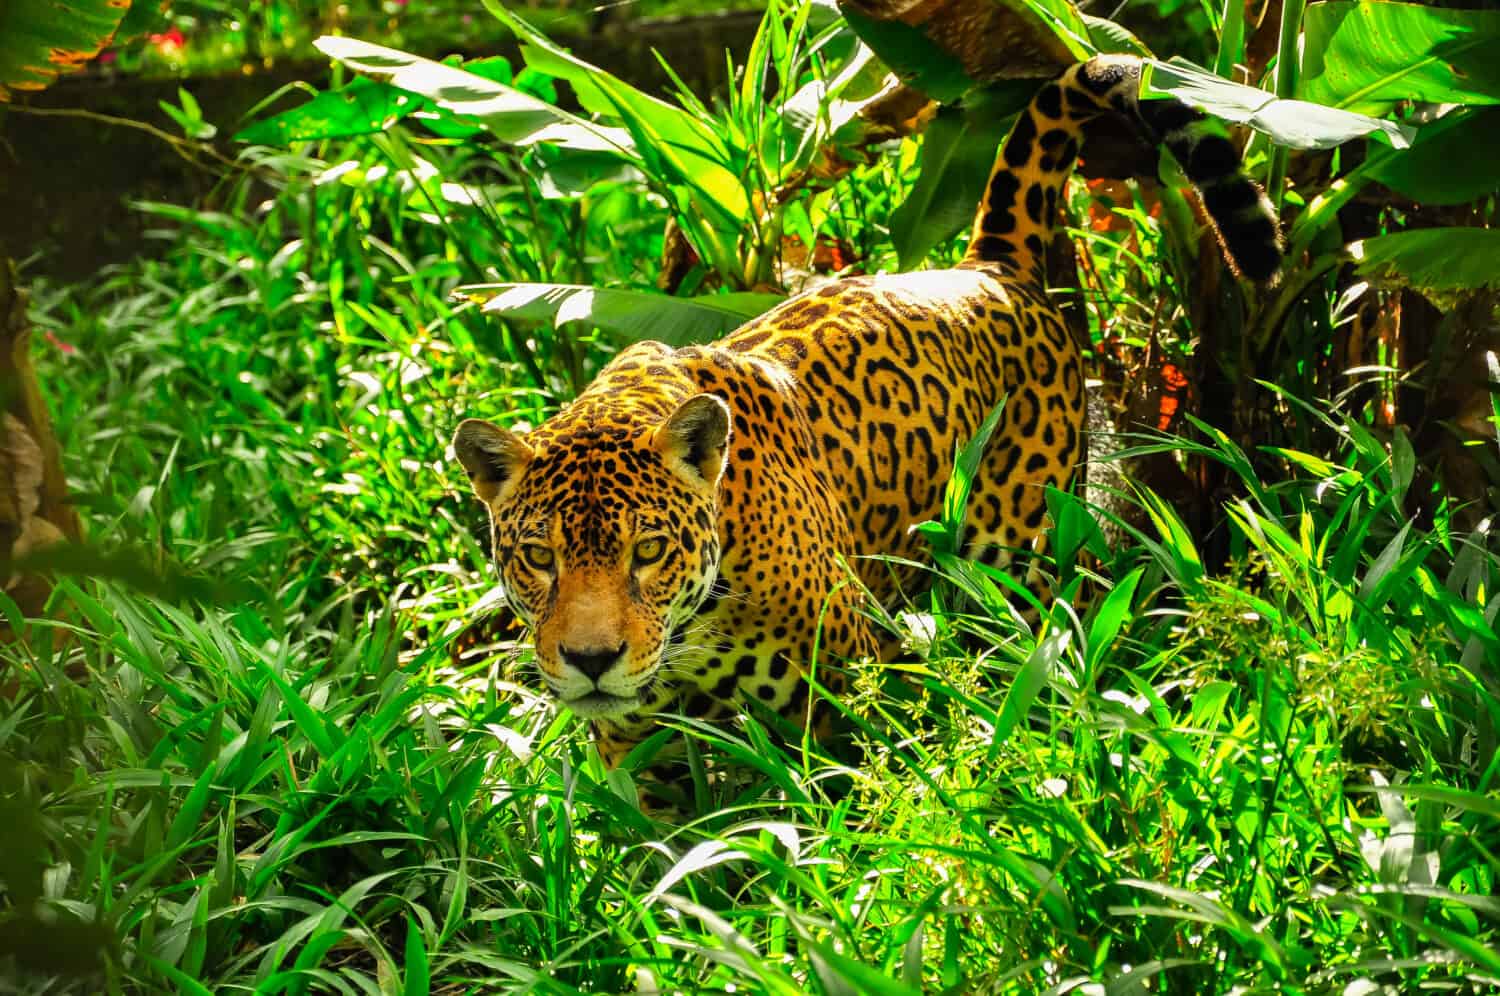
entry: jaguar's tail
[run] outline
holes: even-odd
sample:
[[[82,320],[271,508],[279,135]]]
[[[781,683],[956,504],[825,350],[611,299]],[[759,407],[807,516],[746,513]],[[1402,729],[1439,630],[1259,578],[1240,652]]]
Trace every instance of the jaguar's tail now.
[[[1071,67],[1041,88],[1020,116],[999,152],[975,221],[966,263],[994,263],[1042,278],[1044,255],[1063,188],[1076,163],[1085,121],[1105,113],[1119,113],[1145,132],[1151,141],[1169,148],[1199,192],[1235,272],[1255,281],[1269,281],[1277,272],[1282,258],[1275,213],[1265,195],[1242,171],[1240,157],[1221,123],[1173,97],[1138,101],[1141,61],[1131,56],[1101,56]]]

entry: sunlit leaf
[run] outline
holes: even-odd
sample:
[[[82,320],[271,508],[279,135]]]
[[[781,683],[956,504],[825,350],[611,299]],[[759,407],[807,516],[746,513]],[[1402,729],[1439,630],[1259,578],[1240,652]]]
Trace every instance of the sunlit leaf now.
[[[643,904],[654,903],[684,879],[701,871],[727,862],[745,859],[749,856],[743,851],[733,849],[728,843],[718,840],[708,840],[695,845],[669,869],[642,899]]]
[[[1379,112],[1397,100],[1418,100],[1439,103],[1500,103],[1500,63],[1494,56],[1500,41],[1500,11],[1447,9],[1424,4],[1384,2],[1380,0],[1331,0],[1308,5],[1304,19],[1303,59],[1297,97],[1341,108],[1358,108]]]
[[[1281,968],[1285,963],[1285,953],[1273,934],[1257,927],[1218,898],[1184,888],[1132,878],[1120,880],[1120,885],[1150,893],[1180,904],[1183,908],[1159,907],[1141,907],[1138,911],[1128,907],[1112,907],[1111,912],[1117,915],[1129,915],[1135,912],[1146,913],[1167,918],[1194,921],[1214,925],[1223,929],[1240,944],[1271,964]]]
[[[1482,793],[1466,791],[1448,785],[1419,783],[1398,783],[1393,785],[1379,786],[1351,786],[1346,790],[1352,793],[1383,795],[1401,795],[1414,799],[1435,801],[1462,811],[1477,813],[1500,820],[1500,798]]]
[[[631,136],[636,153],[647,163],[650,173],[698,192],[694,202],[699,210],[712,213],[717,226],[735,228],[743,224],[751,208],[744,182],[735,170],[730,150],[713,130],[689,112],[647,94],[562,48],[495,0],[484,0],[486,8],[516,34],[528,66],[569,82],[583,107],[591,112],[617,119]]]
[[[1119,581],[1101,604],[1090,626],[1087,643],[1087,663],[1091,672],[1096,671],[1130,613],[1136,589],[1143,573],[1143,568],[1138,568]]]
[[[629,340],[652,339],[674,345],[712,341],[782,302],[779,295],[759,293],[739,293],[680,298],[644,291],[600,288],[578,285],[531,283],[500,283],[460,287],[454,294],[482,303],[484,312],[516,320],[553,324],[580,321]]]
[[[540,157],[535,175],[538,191],[546,199],[573,199],[585,195],[600,183],[639,182],[644,178],[638,169],[618,157],[603,153],[556,149]]]
[[[813,79],[796,91],[780,110],[787,129],[772,132],[768,137],[776,137],[791,146],[783,150],[774,150],[774,158],[782,163],[781,176],[792,176],[804,169],[821,150],[821,143],[832,136],[840,141],[857,139],[855,125],[864,111],[889,94],[899,84],[868,46],[857,42],[855,52],[832,79]]]
[[[1017,672],[1004,698],[995,727],[989,753],[991,761],[997,756],[999,749],[1030,711],[1048,680],[1057,669],[1059,659],[1066,651],[1073,635],[1068,630],[1054,630],[1039,642]]]
[[[1331,149],[1351,139],[1375,133],[1382,134],[1394,147],[1403,148],[1410,144],[1411,129],[1395,123],[1301,100],[1284,100],[1267,91],[1226,80],[1198,67],[1175,60],[1171,62],[1148,61],[1143,69],[1142,96],[1170,95],[1228,122],[1244,124],[1264,133],[1279,144],[1298,149]]]
[[[574,149],[613,152],[625,158],[635,158],[630,136],[620,129],[601,126],[566,112],[523,91],[472,72],[390,48],[346,37],[322,36],[313,43],[323,53],[359,71],[388,81],[391,85],[427,98],[450,112],[477,120],[500,140],[517,145],[548,143]]]
[[[253,123],[233,136],[236,140],[258,144],[281,145],[327,138],[344,138],[384,131],[397,121],[429,105],[423,100],[390,84],[359,77],[342,89],[321,93],[299,106]]]
[[[903,82],[936,100],[946,103],[956,101],[975,86],[975,81],[965,74],[963,67],[918,29],[903,22],[872,19],[847,4],[844,11],[849,24],[867,45],[878,54]]]

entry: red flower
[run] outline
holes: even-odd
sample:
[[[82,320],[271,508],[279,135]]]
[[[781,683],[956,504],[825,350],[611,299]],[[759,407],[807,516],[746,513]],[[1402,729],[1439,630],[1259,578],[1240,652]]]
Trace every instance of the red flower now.
[[[44,337],[60,351],[66,355],[73,355],[77,353],[76,347],[57,338],[51,330],[44,330]]]
[[[185,37],[175,25],[166,32],[149,35],[149,41],[159,49],[163,54],[172,55],[180,51],[185,45]]]

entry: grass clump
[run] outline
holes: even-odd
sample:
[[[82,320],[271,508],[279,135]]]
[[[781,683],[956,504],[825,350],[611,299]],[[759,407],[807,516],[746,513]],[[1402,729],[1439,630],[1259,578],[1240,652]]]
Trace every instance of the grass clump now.
[[[45,939],[8,952],[6,973],[23,991],[208,992],[1029,992],[1081,986],[1116,992],[1397,991],[1422,983],[1478,993],[1500,975],[1494,954],[1500,811],[1494,802],[1497,641],[1487,619],[1500,566],[1487,537],[1410,527],[1387,489],[1381,455],[1351,450],[1325,473],[1267,489],[1252,481],[1231,519],[1239,554],[1226,571],[1210,571],[1167,505],[1141,494],[1152,524],[1110,549],[1059,494],[1051,550],[1087,552],[1047,564],[1059,580],[1092,570],[1103,592],[1080,611],[1061,600],[1035,630],[1015,619],[998,575],[958,569],[904,617],[922,638],[886,678],[867,670],[844,709],[854,749],[836,760],[817,747],[785,754],[752,718],[737,730],[681,729],[709,766],[696,822],[666,827],[639,812],[628,772],[605,773],[575,722],[554,714],[500,657],[454,665],[443,635],[477,587],[453,561],[480,556],[455,493],[414,533],[371,544],[391,573],[338,574],[364,540],[411,516],[399,483],[361,494],[370,514],[338,537],[291,520],[299,461],[316,452],[283,417],[285,401],[225,429],[206,412],[152,398],[153,364],[126,356],[110,360],[130,372],[73,423],[140,427],[68,453],[198,469],[153,476],[160,491],[96,522],[95,537],[128,537],[151,555],[254,586],[217,604],[141,593],[108,581],[62,581],[49,620],[14,620],[24,639],[3,648],[7,679],[20,684],[0,723],[12,841],[6,871],[5,936]],[[136,493],[119,476],[89,498],[95,511]],[[202,417],[203,436],[150,431],[153,422]],[[400,420],[369,421],[392,447],[418,434]],[[1171,442],[1234,457],[1214,438]],[[406,410],[435,425],[448,415],[437,405]],[[196,325],[163,321],[159,334],[182,335]],[[220,501],[244,513],[204,514]]]

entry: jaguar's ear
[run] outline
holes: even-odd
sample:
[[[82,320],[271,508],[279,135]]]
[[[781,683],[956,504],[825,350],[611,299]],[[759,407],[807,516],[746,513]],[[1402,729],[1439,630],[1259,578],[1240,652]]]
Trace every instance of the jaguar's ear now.
[[[479,498],[487,503],[494,502],[512,487],[533,455],[531,449],[517,434],[481,419],[468,419],[461,423],[454,436],[453,447]]]
[[[690,483],[711,488],[717,484],[725,468],[730,427],[730,410],[726,402],[712,394],[700,394],[686,400],[654,434],[654,443],[672,469]]]

